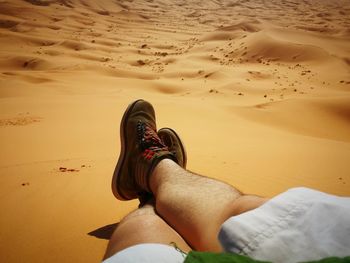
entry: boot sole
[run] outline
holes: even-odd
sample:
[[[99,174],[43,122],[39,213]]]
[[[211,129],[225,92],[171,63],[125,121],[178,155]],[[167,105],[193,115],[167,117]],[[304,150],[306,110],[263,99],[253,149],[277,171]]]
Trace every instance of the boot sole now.
[[[130,113],[134,107],[138,102],[142,101],[144,100],[140,99],[139,100],[132,102],[134,103],[129,104],[126,110],[123,115],[120,127],[120,131],[121,149],[118,161],[115,169],[114,172],[112,180],[112,191],[114,196],[118,199],[122,201],[126,200],[130,200],[130,198],[126,198],[121,192],[119,188],[121,178],[120,173],[123,167],[125,161],[126,155],[126,151],[127,147],[125,138],[127,133],[125,129],[126,129],[126,122],[130,114]]]

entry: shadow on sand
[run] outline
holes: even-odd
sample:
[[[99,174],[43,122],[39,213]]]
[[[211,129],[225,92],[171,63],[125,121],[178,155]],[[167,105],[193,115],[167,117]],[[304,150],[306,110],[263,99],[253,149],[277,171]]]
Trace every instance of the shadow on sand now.
[[[88,235],[96,237],[96,238],[109,240],[111,237],[114,231],[118,225],[120,223],[113,223],[115,224],[110,224],[99,228],[88,233]]]

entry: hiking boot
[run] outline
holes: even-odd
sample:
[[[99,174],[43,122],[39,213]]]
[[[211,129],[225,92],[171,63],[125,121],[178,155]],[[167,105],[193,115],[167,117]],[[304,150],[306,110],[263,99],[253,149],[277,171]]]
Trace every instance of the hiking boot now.
[[[168,147],[161,141],[156,132],[156,126],[155,113],[153,107],[149,102],[142,100],[137,100],[128,106],[123,116],[120,128],[121,150],[117,165],[115,169],[112,181],[112,190],[115,197],[120,200],[130,200],[142,196],[146,192],[151,192],[149,184],[149,178],[156,165],[163,159],[168,158],[177,161],[175,155],[169,151]]]
[[[176,159],[178,164],[183,168],[186,169],[187,160],[187,156],[185,148],[183,143],[178,135],[173,129],[169,128],[163,128],[158,131],[158,135],[162,141],[168,148],[170,152],[174,155]]]
[[[182,168],[186,169],[187,157],[186,151],[183,143],[178,135],[175,131],[170,128],[163,128],[158,131],[158,135],[161,140],[168,148],[170,152],[174,154],[176,161]],[[142,207],[150,201],[154,197],[152,193],[148,193],[146,192],[144,193],[138,197],[140,204],[139,202],[139,207]]]

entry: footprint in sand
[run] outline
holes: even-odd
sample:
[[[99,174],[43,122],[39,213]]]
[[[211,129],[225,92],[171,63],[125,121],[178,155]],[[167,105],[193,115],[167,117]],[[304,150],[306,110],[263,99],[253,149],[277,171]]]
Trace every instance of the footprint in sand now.
[[[137,60],[137,64],[140,66],[144,66],[146,63],[142,60]]]
[[[59,166],[59,171],[62,172],[79,172],[80,170],[72,168],[60,167]]]
[[[37,117],[28,116],[24,116],[22,117],[17,117],[5,119],[0,119],[0,126],[22,126],[32,124],[40,121],[43,118]]]

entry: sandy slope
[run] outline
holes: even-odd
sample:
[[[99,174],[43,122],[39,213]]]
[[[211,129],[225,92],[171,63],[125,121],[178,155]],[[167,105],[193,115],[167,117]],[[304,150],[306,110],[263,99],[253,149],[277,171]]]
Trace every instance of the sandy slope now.
[[[180,133],[187,146],[189,158],[188,168],[231,183],[243,191],[270,196],[294,186],[307,186],[340,195],[350,195],[350,6],[349,1],[291,0],[253,1],[227,0],[205,1],[155,0],[125,1],[99,0],[12,0],[0,2],[0,221],[0,262],[96,262],[102,257],[107,241],[110,225],[118,222],[127,212],[136,207],[136,202],[119,202],[114,199],[110,190],[110,178],[119,153],[119,123],[125,107],[134,99],[144,98],[152,102],[156,108],[159,127],[170,126]]]

